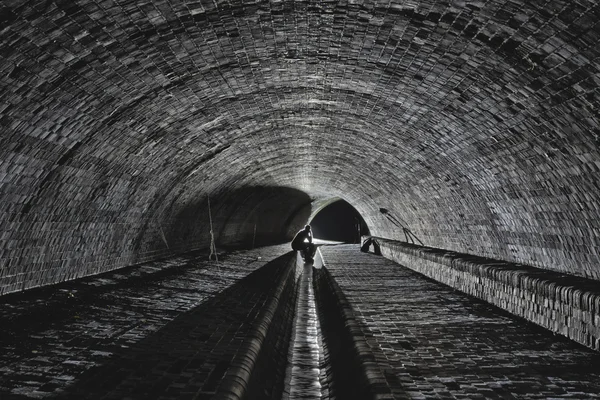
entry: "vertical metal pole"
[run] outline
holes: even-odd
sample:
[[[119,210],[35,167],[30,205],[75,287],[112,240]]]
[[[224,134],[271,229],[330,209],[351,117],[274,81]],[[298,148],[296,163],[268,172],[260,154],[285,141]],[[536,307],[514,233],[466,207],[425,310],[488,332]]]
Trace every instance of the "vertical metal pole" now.
[[[168,250],[170,250],[170,248],[168,244],[168,242],[165,235],[161,224],[159,223],[158,222],[160,232],[163,240],[165,244],[166,245]]]
[[[212,219],[211,208],[210,203],[210,199],[211,198],[207,197],[208,203],[209,218],[210,232],[211,239],[210,250],[209,260],[211,260],[213,253],[215,256],[215,260],[218,261],[218,255],[216,251],[216,247],[214,237]]]

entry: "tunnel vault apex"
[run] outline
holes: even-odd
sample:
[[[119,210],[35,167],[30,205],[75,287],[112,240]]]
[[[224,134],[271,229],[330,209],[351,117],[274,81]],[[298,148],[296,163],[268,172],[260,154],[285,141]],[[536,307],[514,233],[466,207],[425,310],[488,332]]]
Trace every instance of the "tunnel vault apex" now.
[[[250,215],[268,202],[250,188],[276,187],[295,192],[292,196],[274,195],[275,202],[286,202],[257,233],[264,235],[290,230],[283,225],[306,203],[336,197],[344,198],[360,212],[374,235],[402,240],[405,227],[427,245],[502,259],[598,279],[598,175],[600,138],[598,48],[600,7],[595,2],[455,1],[398,1],[344,2],[288,1],[255,2],[87,0],[24,1],[7,0],[0,7],[0,104],[1,254],[0,284],[3,293],[99,272],[207,245],[207,197],[226,199],[215,211],[224,243],[249,235],[254,228]]]

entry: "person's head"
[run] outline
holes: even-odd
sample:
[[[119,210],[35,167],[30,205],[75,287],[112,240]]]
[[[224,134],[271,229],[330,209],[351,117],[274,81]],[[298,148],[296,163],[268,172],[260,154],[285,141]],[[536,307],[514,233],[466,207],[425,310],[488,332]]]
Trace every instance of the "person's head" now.
[[[310,225],[306,225],[305,227],[305,231],[309,232],[311,231],[311,227]]]

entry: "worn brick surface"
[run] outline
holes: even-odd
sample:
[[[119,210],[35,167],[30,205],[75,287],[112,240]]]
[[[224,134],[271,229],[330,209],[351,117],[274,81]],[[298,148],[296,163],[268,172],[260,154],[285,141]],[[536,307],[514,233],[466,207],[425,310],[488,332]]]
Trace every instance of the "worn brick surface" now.
[[[360,323],[355,316],[351,305],[342,291],[326,268],[317,268],[314,274],[314,285],[323,335],[323,352],[327,361],[323,366],[327,376],[328,397],[324,397],[332,400],[358,398],[366,400],[389,400],[394,398],[391,389],[384,378],[383,372],[371,350],[362,331]],[[397,393],[400,388],[395,388]]]
[[[375,235],[401,240],[407,228],[427,245],[518,262],[600,279],[598,228],[593,222],[599,219],[599,71],[600,5],[595,1],[537,0],[438,1],[434,0],[303,1],[61,0],[4,0],[0,6],[0,289],[5,293],[117,268],[168,254],[208,246],[207,196],[213,197],[217,236],[224,242],[270,234],[283,234],[296,211],[316,200],[341,196],[358,209]],[[265,194],[264,187],[280,188],[278,196]]]
[[[488,304],[438,283],[382,257],[358,252],[357,245],[347,245],[321,249],[326,266],[348,299],[360,324],[364,335],[389,385],[399,398],[407,394],[411,398],[478,399],[516,399],[567,398],[588,399],[600,397],[600,354],[510,315]]]
[[[382,255],[428,277],[486,301],[514,314],[574,340],[595,350],[600,350],[600,286],[597,281],[558,273],[526,266],[436,249],[379,239]]]
[[[237,350],[215,396],[211,397],[217,399],[240,400],[247,399],[268,400],[281,398],[285,388],[285,373],[293,327],[294,311],[296,307],[297,283],[301,271],[298,265],[296,252],[289,252],[260,269],[261,275],[256,274],[254,293],[264,298],[256,317],[248,320],[252,322],[252,327],[245,332],[240,329],[235,336],[243,337],[243,341]],[[238,316],[247,304],[241,303],[227,311],[221,308],[220,312],[228,312]],[[226,348],[232,349],[231,344],[226,344]],[[190,373],[196,373],[192,367]]]
[[[277,275],[274,266],[261,267],[288,251],[287,245],[225,255],[220,262],[207,262],[205,254],[181,256],[166,261],[149,263],[117,272],[24,293],[3,297],[0,309],[0,398],[43,398],[69,395],[74,398],[154,398],[176,398],[183,393],[204,393],[208,399],[216,388],[265,301],[264,297]]]

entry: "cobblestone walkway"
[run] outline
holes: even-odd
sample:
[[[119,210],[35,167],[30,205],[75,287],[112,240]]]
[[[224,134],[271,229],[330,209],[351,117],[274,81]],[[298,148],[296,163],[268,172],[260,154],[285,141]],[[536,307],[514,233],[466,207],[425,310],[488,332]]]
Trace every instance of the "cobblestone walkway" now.
[[[382,257],[359,252],[357,244],[322,248],[325,265],[340,286],[352,306],[370,346],[387,381],[397,398],[428,399],[587,399],[600,398],[600,354],[594,352],[524,321],[513,317],[494,307],[423,277]]]
[[[285,245],[220,256],[220,262],[206,262],[206,255],[189,255],[129,268],[91,278],[3,297],[0,301],[0,399],[49,398],[105,399],[192,398],[191,391],[200,399],[211,397],[231,358],[244,337],[244,333],[261,304],[261,299],[274,274],[262,267],[290,249]]]

